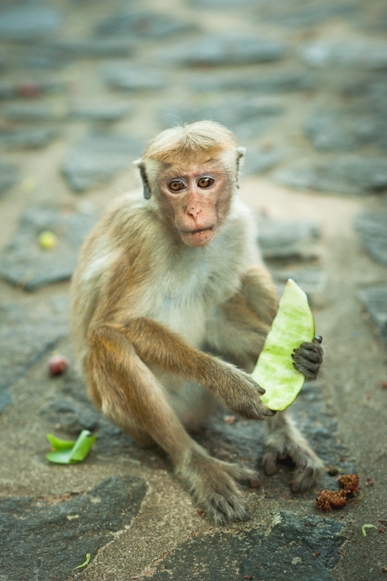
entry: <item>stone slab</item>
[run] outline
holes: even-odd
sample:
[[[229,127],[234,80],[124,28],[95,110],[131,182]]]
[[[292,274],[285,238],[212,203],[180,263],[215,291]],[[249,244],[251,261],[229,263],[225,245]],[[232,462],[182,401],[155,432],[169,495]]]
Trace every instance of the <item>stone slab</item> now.
[[[7,120],[22,122],[33,122],[58,121],[68,119],[68,105],[61,101],[54,104],[46,102],[30,103],[14,103],[7,105],[4,110],[4,116]]]
[[[263,256],[267,260],[309,260],[314,259],[319,255],[316,251],[316,243],[320,237],[320,226],[318,220],[306,220],[295,222],[274,219],[266,216],[262,216],[259,221],[259,233],[258,240]]]
[[[33,578],[42,581],[64,581],[73,575],[74,569],[85,562],[86,554],[90,554],[92,560],[103,546],[114,540],[114,533],[127,528],[139,510],[147,489],[145,482],[137,478],[129,477],[111,476],[103,480],[96,486],[84,492],[78,493],[64,490],[63,495],[43,498],[24,497],[4,498],[0,499],[0,508],[2,519],[1,537],[3,541],[0,559],[2,578],[6,580],[29,581]],[[67,467],[61,467],[65,471]]]
[[[265,21],[288,28],[311,28],[322,25],[326,22],[332,20],[338,21],[343,18],[347,23],[353,17],[358,14],[358,7],[352,3],[344,2],[328,2],[322,3],[318,0],[308,0],[308,2],[301,2],[298,0],[287,2],[285,8],[281,0],[275,0],[269,3],[264,3],[257,7],[262,19]]]
[[[165,74],[158,69],[147,67],[140,67],[124,63],[114,62],[112,63],[104,63],[101,67],[102,78],[107,85],[112,88],[135,92],[142,91],[157,91],[167,87],[167,78]]]
[[[164,127],[169,127],[177,123],[176,121],[186,123],[206,119],[216,121],[226,126],[236,133],[237,137],[241,140],[253,138],[264,133],[268,129],[275,118],[283,113],[283,108],[281,104],[274,99],[256,98],[247,98],[242,99],[228,98],[230,99],[216,98],[212,98],[207,101],[184,105],[178,104],[164,108],[161,112],[161,117]]]
[[[70,210],[44,206],[30,206],[20,220],[18,228],[0,259],[0,276],[9,282],[30,291],[44,285],[70,279],[77,263],[80,247],[85,238],[95,224],[97,219],[95,214],[86,212],[75,212]],[[38,238],[42,231],[50,231],[57,235],[57,245],[51,250],[45,250],[40,247]]]
[[[325,40],[317,41],[309,41],[302,45],[299,52],[301,60],[310,66],[319,68],[340,66],[338,67],[350,67],[355,69],[368,70],[385,70],[387,67],[387,42],[366,40],[350,40],[336,41]]]
[[[140,39],[159,39],[171,37],[171,35],[184,34],[195,29],[193,24],[168,15],[151,11],[142,11],[134,10],[132,11],[120,11],[105,18],[98,23],[95,29],[96,36],[112,36],[116,37],[123,36],[127,38],[134,37]]]
[[[99,186],[113,178],[119,172],[130,167],[133,160],[141,155],[143,145],[139,141],[125,136],[104,132],[92,134],[82,140],[69,151],[62,164],[61,170],[69,187],[76,192],[81,192]]]
[[[383,158],[373,158],[358,156],[338,158],[339,157],[316,160],[306,159],[292,164],[274,173],[273,177],[278,181],[284,184],[295,188],[334,193],[362,195],[381,193],[387,190],[387,160]]]
[[[363,242],[368,253],[373,259],[383,264],[387,265],[387,212],[366,212],[357,216],[355,223],[355,228],[360,232]]]
[[[40,98],[47,94],[59,94],[66,93],[69,85],[65,82],[59,81],[35,81],[26,80],[22,81],[0,81],[0,99],[3,100],[19,98],[32,99]]]
[[[0,13],[0,39],[23,42],[31,42],[45,37],[57,33],[63,23],[63,18],[61,12],[54,9],[32,4],[14,7],[7,10],[3,9]]]
[[[0,196],[6,192],[16,184],[20,179],[20,175],[19,168],[15,164],[2,159],[0,159]]]
[[[68,334],[69,303],[68,297],[63,296],[43,302],[39,301],[32,303],[4,303],[0,305],[0,409],[11,402],[9,387],[18,380],[40,357],[54,348],[57,342]]]
[[[66,54],[69,57],[107,58],[112,57],[128,57],[133,55],[134,49],[133,42],[124,38],[99,38],[85,39],[74,38],[70,39],[65,39],[58,41],[43,45],[48,50]]]
[[[371,320],[375,327],[377,332],[383,340],[387,343],[387,287],[383,286],[377,286],[365,289],[359,292],[359,296],[360,300],[366,309],[370,316]]]
[[[280,61],[285,55],[285,45],[280,41],[234,34],[213,34],[209,36],[203,36],[197,40],[187,41],[176,43],[174,47],[159,51],[159,59],[162,64],[182,66],[225,66]]]
[[[6,150],[29,149],[36,149],[45,147],[47,145],[59,135],[59,131],[54,128],[29,127],[23,128],[19,127],[14,129],[0,130],[0,149]]]
[[[172,552],[162,558],[147,576],[154,581],[168,581],[172,578],[177,579],[199,579],[203,581],[233,581],[247,579],[255,579],[259,581],[278,581],[284,579],[291,581],[334,581],[330,571],[337,565],[340,558],[338,552],[345,540],[343,533],[344,524],[319,516],[298,517],[288,510],[272,514],[272,522],[269,528],[263,526],[253,530],[240,531],[235,535],[221,531],[190,539],[181,544]],[[313,556],[318,553],[318,557]]]
[[[115,122],[128,117],[133,114],[134,108],[126,102],[105,102],[107,103],[99,102],[85,102],[71,105],[69,109],[69,114],[70,118],[79,119],[84,121],[103,122],[109,123],[110,122]]]
[[[218,73],[201,71],[200,74],[191,73],[187,79],[187,83],[193,90],[206,93],[228,91],[252,91],[265,94],[269,93],[278,94],[313,89],[318,86],[318,78],[313,71],[292,71],[284,70],[283,72],[264,74],[240,73],[236,72]]]
[[[242,175],[256,175],[264,173],[279,164],[284,159],[284,151],[275,147],[268,148],[262,147],[258,149],[248,149],[245,158],[242,169]]]

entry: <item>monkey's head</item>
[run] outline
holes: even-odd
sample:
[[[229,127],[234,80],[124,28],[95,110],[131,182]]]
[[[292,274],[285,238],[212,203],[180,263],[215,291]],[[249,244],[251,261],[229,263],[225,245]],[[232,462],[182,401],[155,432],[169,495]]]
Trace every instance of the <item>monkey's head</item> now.
[[[211,121],[202,121],[183,126],[179,126],[166,130],[153,139],[145,149],[142,158],[134,163],[139,167],[144,189],[144,198],[151,199],[156,204],[162,219],[167,221],[169,226],[178,233],[182,241],[188,245],[198,247],[204,246],[212,240],[217,230],[223,223],[228,213],[232,197],[238,185],[239,161],[245,150],[237,146],[237,140],[233,133],[219,124]]]

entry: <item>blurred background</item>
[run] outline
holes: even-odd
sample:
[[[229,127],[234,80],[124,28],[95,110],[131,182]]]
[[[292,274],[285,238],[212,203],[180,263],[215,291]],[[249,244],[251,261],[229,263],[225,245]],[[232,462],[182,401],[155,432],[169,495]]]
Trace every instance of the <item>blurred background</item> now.
[[[173,124],[205,119],[219,121],[234,131],[247,152],[242,174],[241,194],[260,222],[260,246],[280,291],[290,275],[307,291],[326,350],[326,362],[317,386],[304,389],[294,406],[296,418],[326,465],[359,473],[367,501],[348,509],[348,519],[326,518],[314,549],[319,556],[325,541],[332,555],[329,567],[337,566],[335,579],[380,580],[387,569],[385,535],[376,535],[363,551],[347,542],[340,559],[330,534],[346,526],[347,537],[366,543],[360,532],[362,523],[386,523],[387,444],[386,440],[387,242],[387,4],[383,0],[144,0],[0,0],[0,426],[4,436],[0,441],[2,495],[60,495],[65,490],[86,490],[110,474],[132,475],[152,483],[139,524],[106,549],[87,579],[130,579],[195,531],[212,532],[212,525],[199,517],[171,473],[171,467],[160,453],[140,451],[129,438],[100,415],[89,402],[72,368],[72,351],[68,328],[69,284],[82,242],[114,196],[141,187],[132,164],[152,136]],[[70,562],[64,548],[60,562],[57,548],[70,546],[65,527],[58,526],[55,536],[38,519],[35,534],[24,540],[22,527],[9,554],[9,579],[30,580],[29,560],[18,556],[16,546],[33,556],[47,546],[47,556],[36,567],[47,579],[67,579],[70,567],[83,563],[85,553],[92,550],[92,560],[110,536],[80,550],[76,540],[84,533],[75,529]],[[217,457],[254,464],[263,455],[260,425],[233,419],[228,425],[221,414],[197,436]],[[299,515],[313,513],[313,491],[300,500],[289,494],[289,473],[282,469],[248,497],[253,531],[279,507]],[[83,428],[98,430],[99,436],[88,462],[69,472],[47,466],[45,434],[52,430],[60,437],[74,437]],[[55,381],[47,377],[46,359],[56,349],[71,360],[68,374]],[[311,557],[310,569],[296,580],[332,579],[323,565]],[[220,546],[215,543],[215,550],[199,548],[197,560],[212,564]],[[279,569],[263,578],[279,580],[282,573],[282,531],[277,544]],[[122,544],[121,569],[109,577],[105,570],[116,571],[115,553]],[[224,563],[233,553],[231,534],[224,542]],[[194,570],[183,568],[175,579],[193,578]],[[236,580],[232,572],[202,579]],[[321,485],[330,489],[336,482],[328,472]],[[288,533],[300,541],[299,523]],[[93,513],[90,531],[98,520],[106,517]],[[252,532],[251,555],[259,545]],[[311,553],[307,531],[304,551]],[[150,543],[141,552],[138,548],[148,537]],[[10,531],[19,530],[10,520]],[[156,496],[160,484],[164,495]]]

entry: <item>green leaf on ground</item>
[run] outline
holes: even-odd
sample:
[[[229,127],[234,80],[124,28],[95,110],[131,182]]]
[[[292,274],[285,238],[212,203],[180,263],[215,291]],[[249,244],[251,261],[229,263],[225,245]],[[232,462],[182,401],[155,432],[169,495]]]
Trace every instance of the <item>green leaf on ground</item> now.
[[[88,430],[83,430],[76,441],[70,440],[62,440],[57,438],[51,434],[47,434],[47,438],[52,446],[53,450],[46,455],[46,458],[51,462],[61,464],[69,464],[81,462],[86,458],[98,434],[91,436],[91,432]]]

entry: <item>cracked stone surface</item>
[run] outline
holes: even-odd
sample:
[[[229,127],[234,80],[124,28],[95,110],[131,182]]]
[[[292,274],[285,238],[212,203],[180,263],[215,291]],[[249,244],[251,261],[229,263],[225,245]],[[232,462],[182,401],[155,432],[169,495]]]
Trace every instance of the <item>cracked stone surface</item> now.
[[[89,490],[79,493],[65,491],[62,496],[55,496],[43,498],[25,497],[1,498],[0,502],[2,530],[8,541],[0,557],[2,575],[6,579],[16,578],[20,581],[30,581],[32,575],[41,581],[52,580],[65,581],[75,568],[84,563],[87,553],[93,559],[101,547],[114,540],[115,533],[129,526],[133,516],[137,514],[146,491],[146,483],[138,479],[127,477],[111,476]]]
[[[356,229],[359,231],[368,254],[375,260],[387,265],[387,212],[366,212],[356,217],[355,224]]]

